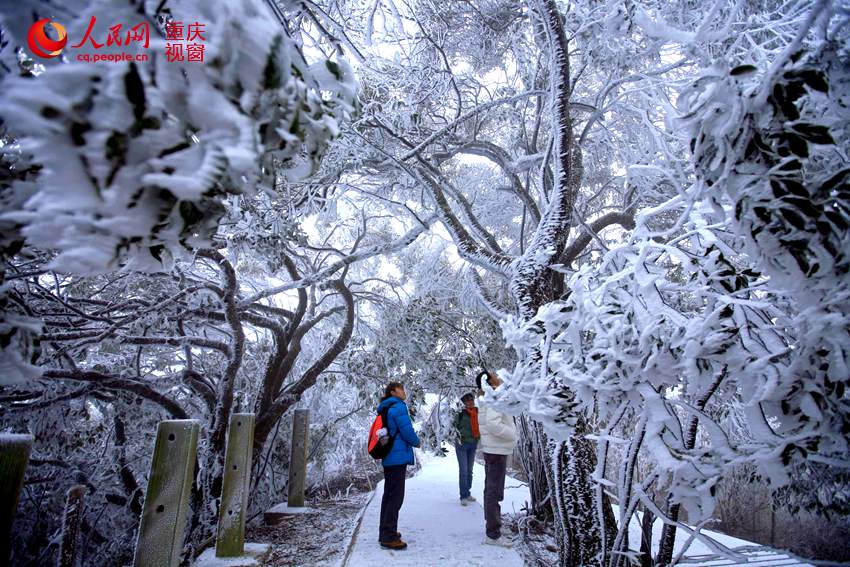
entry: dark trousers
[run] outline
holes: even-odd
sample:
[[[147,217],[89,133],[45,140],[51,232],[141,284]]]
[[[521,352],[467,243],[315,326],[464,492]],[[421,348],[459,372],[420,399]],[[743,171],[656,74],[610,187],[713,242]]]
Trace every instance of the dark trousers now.
[[[502,522],[499,502],[503,500],[506,471],[507,455],[484,453],[485,469],[484,508],[486,528],[486,534],[489,538],[496,539],[500,537]]]
[[[476,441],[455,445],[457,458],[459,467],[459,485],[460,499],[464,499],[469,497],[472,484],[474,462],[477,445]]]
[[[379,530],[379,541],[385,543],[392,542],[399,538],[396,537],[399,512],[404,500],[406,470],[407,464],[384,467],[384,490],[381,507]]]

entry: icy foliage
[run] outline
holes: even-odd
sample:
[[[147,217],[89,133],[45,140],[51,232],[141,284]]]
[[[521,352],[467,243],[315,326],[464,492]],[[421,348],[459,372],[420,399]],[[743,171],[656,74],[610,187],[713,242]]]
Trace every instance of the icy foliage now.
[[[233,195],[253,196],[262,190],[273,194],[283,185],[313,173],[330,141],[338,135],[341,121],[354,111],[357,84],[345,60],[307,63],[297,42],[291,38],[261,0],[240,0],[236,2],[180,2],[169,17],[204,22],[206,63],[166,61],[165,43],[154,38],[145,63],[51,62],[37,73],[29,63],[21,74],[7,73],[3,79],[0,115],[4,121],[0,186],[0,221],[3,255],[34,247],[56,251],[49,268],[77,274],[103,273],[125,267],[143,270],[166,270],[180,253],[210,244],[226,212],[227,198]],[[4,286],[0,293],[4,308],[0,320],[2,383],[13,383],[38,375],[29,360],[37,349],[34,340],[41,322],[5,308]],[[125,22],[139,20],[139,14],[129,3],[99,0],[65,5],[68,13],[80,15],[68,28],[82,35],[92,11],[100,17]],[[26,44],[26,22],[32,13],[53,13],[42,1],[31,0],[3,14],[3,54],[7,64],[14,47]]]
[[[251,515],[285,494],[289,409],[312,409],[310,483],[329,493],[372,482],[363,443],[378,395],[387,380],[403,381],[425,442],[452,441],[452,418],[480,366],[499,369],[506,383],[490,401],[518,417],[522,455],[536,519],[554,520],[561,565],[623,566],[644,543],[628,534],[632,519],[664,516],[663,541],[650,541],[641,563],[671,564],[680,504],[693,524],[711,515],[718,483],[731,471],[758,471],[776,485],[801,486],[803,507],[846,510],[845,476],[825,469],[847,470],[848,363],[847,10],[837,2],[639,2],[473,0],[469,2],[283,2],[282,23],[261,2],[189,3],[209,27],[206,65],[165,63],[157,46],[151,65],[98,67],[56,62],[7,79],[2,104],[18,118],[4,122],[4,162],[13,175],[0,178],[8,311],[45,321],[41,330],[11,321],[40,342],[18,347],[18,365],[37,362],[47,367],[44,377],[10,388],[1,424],[38,434],[38,475],[82,476],[95,487],[91,510],[107,510],[87,546],[94,562],[121,562],[120,534],[132,531],[140,505],[150,432],[162,417],[202,419],[199,486],[190,546],[212,534],[228,411],[257,412]],[[26,505],[55,511],[56,482],[35,485]],[[25,531],[35,542],[50,539],[52,514],[31,515]],[[355,118],[350,70],[323,61],[344,55],[356,60],[360,87]],[[149,274],[115,267],[158,268],[171,262],[171,273]],[[84,278],[49,270],[53,267],[99,272]],[[211,240],[215,246],[180,258],[180,251]],[[27,339],[2,327],[3,341]],[[116,457],[110,467],[97,467],[105,453]],[[42,112],[47,95],[58,101]]]
[[[159,269],[170,264],[171,258],[182,250],[209,244],[224,212],[222,201],[227,195],[274,191],[279,183],[302,178],[314,170],[328,142],[339,133],[339,122],[354,109],[356,86],[351,69],[342,61],[323,60],[308,66],[297,46],[260,0],[240,0],[236,2],[181,2],[174,16],[202,20],[207,27],[206,63],[167,62],[162,43],[153,42],[147,63],[71,63],[51,66],[37,75],[7,76],[3,85],[4,94],[0,110],[25,152],[31,153],[43,168],[37,179],[38,190],[18,212],[7,212],[4,219],[16,221],[28,244],[59,251],[52,268],[77,273],[96,273],[114,269],[128,262],[137,269]],[[117,16],[134,14],[122,2],[103,1],[93,3],[89,8]]]
[[[777,318],[777,333],[787,333],[785,345],[774,341],[765,345],[774,374],[761,395],[772,407],[779,430],[788,441],[783,454],[805,456],[807,451],[844,461],[850,458],[850,402],[844,394],[850,390],[850,253],[850,169],[840,156],[850,150],[850,78],[846,64],[829,45],[814,53],[797,51],[764,82],[758,80],[756,70],[742,66],[725,73],[707,73],[693,89],[683,95],[681,103],[686,113],[702,195],[716,204],[728,200],[734,207],[734,231],[742,236],[747,253],[789,307],[785,317]],[[718,108],[725,108],[728,119],[711,118]]]
[[[40,370],[33,363],[38,353],[38,349],[35,339],[42,329],[42,321],[14,311],[8,308],[9,300],[5,295],[9,284],[3,284],[0,288],[0,342],[0,387],[25,382],[40,375]]]
[[[750,461],[776,486],[786,483],[800,460],[846,467],[849,461],[850,405],[847,398],[850,355],[850,259],[850,195],[846,190],[849,171],[839,156],[847,152],[847,66],[828,44],[814,53],[796,52],[767,72],[745,64],[731,69],[719,63],[705,70],[679,98],[681,121],[691,140],[697,183],[664,205],[638,213],[630,240],[603,255],[599,264],[585,264],[568,279],[566,298],[543,305],[529,322],[511,318],[504,325],[505,338],[520,352],[520,363],[508,377],[528,403],[529,415],[541,421],[554,438],[567,438],[581,416],[595,416],[609,430],[627,414],[637,419],[638,445],[670,482],[671,501],[683,504],[692,520],[711,516],[717,480],[733,467]],[[671,209],[681,211],[675,238],[662,238],[649,228],[658,214]],[[741,416],[734,429],[743,439],[732,439],[727,418],[732,412]]]

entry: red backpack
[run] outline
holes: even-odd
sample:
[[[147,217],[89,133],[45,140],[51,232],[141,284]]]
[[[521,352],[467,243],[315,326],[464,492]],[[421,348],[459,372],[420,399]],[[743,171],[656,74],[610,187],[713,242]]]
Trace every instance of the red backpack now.
[[[398,434],[398,430],[395,436],[389,436],[389,431],[388,427],[389,423],[388,414],[389,407],[382,410],[376,417],[373,422],[369,432],[368,443],[368,452],[371,457],[377,460],[386,458],[393,446],[395,438]],[[378,433],[382,429],[386,429],[388,435],[379,436]]]

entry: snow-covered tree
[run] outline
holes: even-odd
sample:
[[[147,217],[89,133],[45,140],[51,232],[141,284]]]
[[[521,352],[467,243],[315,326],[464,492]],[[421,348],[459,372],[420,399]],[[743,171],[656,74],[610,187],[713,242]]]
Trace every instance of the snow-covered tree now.
[[[242,0],[235,2],[163,2],[155,13],[145,13],[155,34],[160,21],[203,20],[207,36],[204,64],[166,60],[163,42],[154,41],[147,62],[122,64],[72,61],[21,76],[9,75],[4,79],[4,97],[0,112],[23,151],[40,167],[35,194],[24,203],[21,212],[6,212],[6,219],[18,222],[21,235],[31,245],[58,251],[50,267],[73,273],[97,273],[128,264],[135,269],[166,268],[174,254],[210,244],[225,210],[225,196],[276,192],[286,181],[301,179],[314,171],[329,141],[339,132],[339,123],[354,110],[356,86],[352,71],[344,61],[321,60],[309,65],[287,29],[260,0]],[[68,27],[71,35],[88,25],[91,11],[107,14],[111,19],[132,21],[140,16],[131,2],[94,2]]]
[[[376,237],[344,229],[324,245],[349,245],[347,254],[332,248],[314,248],[298,226],[312,210],[292,198],[291,188],[315,171],[341,123],[355,111],[356,83],[344,60],[323,58],[309,64],[286,13],[256,0],[227,3],[80,3],[67,6],[75,18],[69,33],[82,32],[92,9],[102,18],[129,21],[142,17],[154,37],[147,62],[97,64],[61,61],[46,66],[8,62],[0,111],[4,119],[3,231],[4,326],[4,425],[38,432],[34,467],[70,468],[87,478],[116,526],[132,530],[138,513],[150,433],[157,419],[196,417],[206,431],[199,456],[201,473],[194,498],[191,545],[201,542],[214,526],[228,417],[238,409],[257,412],[256,446],[259,457],[271,430],[344,350],[354,327],[354,297],[345,280],[351,264],[415,240],[422,227],[394,242],[392,230]],[[206,64],[166,62],[163,42],[156,39],[168,22],[190,18],[205,22],[207,38]],[[91,551],[105,563],[126,556],[129,548],[84,522],[83,529],[98,533]],[[9,22],[22,12],[3,12],[4,47],[22,45],[21,21]],[[90,453],[102,447],[118,455],[117,467],[96,468]],[[76,443],[56,435],[56,420],[74,414],[68,422]],[[33,2],[32,14],[58,18],[50,5]],[[16,378],[5,370],[13,366],[29,372]],[[130,464],[128,453],[144,456]]]
[[[426,2],[401,5],[386,1],[361,12],[344,32],[383,54],[392,40],[401,47],[362,70],[363,114],[352,132],[363,167],[373,175],[394,175],[378,198],[423,211],[435,211],[464,261],[487,309],[503,323],[505,336],[520,356],[498,401],[508,412],[526,412],[553,440],[532,432],[536,456],[552,460],[545,480],[555,501],[563,564],[618,564],[630,548],[624,530],[639,503],[668,521],[657,563],[670,563],[679,507],[685,505],[694,518],[706,517],[712,506],[712,485],[734,459],[791,458],[846,460],[839,440],[846,400],[834,377],[822,382],[813,398],[830,397],[822,409],[798,380],[793,392],[808,409],[787,407],[806,421],[818,410],[812,432],[829,423],[828,443],[839,452],[787,449],[787,437],[758,452],[724,451],[712,445],[724,430],[714,407],[753,402],[755,392],[701,359],[722,348],[742,372],[778,373],[783,362],[770,353],[798,354],[784,335],[789,310],[782,280],[765,269],[739,234],[767,222],[746,199],[734,220],[736,200],[716,178],[737,179],[730,189],[756,181],[771,209],[781,208],[793,230],[803,230],[796,207],[804,207],[805,198],[774,194],[766,172],[793,165],[787,152],[806,152],[813,186],[828,185],[821,247],[814,253],[782,225],[755,240],[763,257],[798,270],[794,284],[805,290],[815,256],[824,256],[816,270],[843,265],[839,251],[844,242],[841,161],[845,151],[830,128],[840,123],[844,22],[829,3],[778,5],[766,1],[726,7],[725,3],[476,2],[436,7]],[[780,106],[814,105],[832,96],[829,113],[817,120],[776,113],[763,103],[779,79]],[[729,334],[740,325],[769,343],[753,361],[732,352]],[[843,352],[844,333],[831,331],[800,359],[797,372],[814,364],[818,352]],[[610,442],[627,431],[640,432],[626,441],[632,449],[618,471],[605,470]],[[775,155],[756,159],[760,173],[753,172],[746,150],[753,129],[762,129],[760,140]],[[615,478],[622,516],[615,521],[604,497],[604,477]],[[639,457],[655,458],[655,472],[638,479],[633,468]],[[758,76],[761,99],[747,103],[745,83]],[[800,182],[792,171],[773,183],[788,193]],[[822,319],[813,311],[807,327],[820,330],[827,320],[844,325],[840,315]],[[626,405],[608,404],[604,387],[620,390]],[[788,63],[802,46],[811,52],[797,70]],[[628,380],[617,371],[626,362],[638,366]],[[787,261],[773,252],[777,240],[785,239]],[[809,157],[810,143],[821,144],[824,152]],[[840,293],[826,301],[830,305],[847,303]],[[564,350],[568,336],[579,351]],[[829,79],[817,70],[833,65]],[[818,231],[814,217],[805,230]],[[682,359],[668,353],[682,348]]]
[[[605,478],[605,457],[609,442],[628,443],[627,457],[618,471],[619,529],[613,542],[614,553],[628,552],[627,524],[639,504],[666,519],[656,563],[670,563],[680,505],[693,523],[711,516],[716,485],[726,470],[749,461],[777,486],[786,484],[801,460],[847,467],[850,457],[847,444],[846,351],[846,249],[848,209],[841,187],[848,172],[844,166],[846,110],[846,77],[839,69],[841,28],[823,2],[797,15],[790,34],[772,36],[782,47],[754,58],[731,43],[724,53],[732,65],[717,58],[677,94],[680,119],[669,123],[683,126],[693,157],[694,178],[669,173],[653,164],[632,166],[634,177],[666,177],[679,194],[659,206],[637,210],[634,228],[626,243],[608,247],[598,262],[586,263],[567,279],[564,297],[541,306],[531,321],[515,320],[505,327],[507,339],[533,364],[513,371],[514,382],[533,384],[533,405],[552,435],[558,435],[558,424],[590,416],[599,419],[593,437],[599,439],[596,478]],[[741,408],[745,438],[733,443],[724,417],[730,404]],[[643,480],[634,476],[639,450],[656,465]],[[645,14],[635,20],[669,41],[673,30],[647,22]],[[667,501],[659,507],[648,494],[650,488],[668,491]],[[673,224],[662,220],[670,211],[678,211]],[[632,425],[613,436],[624,418]]]
[[[441,398],[428,420],[435,443],[447,434],[445,414],[477,366],[498,366],[507,385],[492,402],[518,416],[534,514],[554,520],[562,565],[670,565],[677,528],[724,553],[698,531],[712,514],[717,484],[729,471],[758,470],[786,500],[796,498],[787,481],[823,478],[824,467],[847,468],[848,376],[847,11],[835,1],[727,2],[484,0],[452,3],[336,0],[267,4],[244,0],[227,4],[226,16],[191,4],[225,33],[207,66],[172,66],[156,54],[148,65],[98,67],[59,62],[41,67],[22,57],[6,65],[24,72],[4,79],[2,212],[6,313],[0,333],[23,382],[3,403],[45,410],[29,423],[34,429],[56,427],[58,408],[71,408],[76,428],[95,432],[90,439],[58,439],[46,467],[77,451],[90,454],[114,430],[116,455],[139,446],[139,433],[162,415],[202,416],[208,434],[197,506],[215,496],[223,429],[229,410],[253,408],[258,414],[256,483],[266,495],[281,491],[269,464],[280,455],[281,416],[297,403],[328,415],[318,430],[322,466],[330,470],[360,465],[350,446],[340,451],[339,424],[368,417],[376,389],[393,377],[410,383],[414,412],[424,392]],[[104,479],[104,501],[137,508],[138,488],[122,464]],[[646,535],[661,517],[662,540],[629,541],[627,527],[640,509]],[[156,30],[185,9],[164,3],[162,12],[145,13]],[[77,177],[67,195],[44,183],[56,172]],[[812,507],[842,509],[842,495],[825,490]],[[196,514],[193,541],[208,533],[213,509]],[[256,23],[260,32],[240,48],[241,18]],[[43,114],[45,96],[65,101]],[[55,192],[58,215],[44,215]],[[32,382],[34,361],[47,371]],[[69,156],[60,167],[44,156]],[[353,72],[361,88],[354,103]]]
[[[72,3],[59,11],[49,3],[23,2],[3,14],[4,60],[7,70],[25,56],[26,32],[32,16],[75,19],[66,26],[72,37],[83,37],[92,12],[112,21],[135,22],[140,18],[154,39],[146,62],[117,63],[69,61],[19,73],[5,73],[0,117],[14,144],[4,144],[4,154],[13,153],[2,185],[3,247],[31,246],[57,251],[49,267],[63,272],[86,274],[129,268],[147,270],[167,268],[175,255],[211,244],[229,196],[276,192],[286,181],[303,178],[315,169],[329,141],[339,132],[339,123],[354,110],[356,87],[352,72],[343,60],[308,63],[287,30],[260,0],[229,2],[164,2],[157,5],[105,1]],[[168,21],[202,20],[207,34],[205,63],[166,61],[164,42],[156,39]],[[4,381],[33,373],[22,358],[33,323],[4,315],[2,332],[13,337],[16,348],[3,348]]]

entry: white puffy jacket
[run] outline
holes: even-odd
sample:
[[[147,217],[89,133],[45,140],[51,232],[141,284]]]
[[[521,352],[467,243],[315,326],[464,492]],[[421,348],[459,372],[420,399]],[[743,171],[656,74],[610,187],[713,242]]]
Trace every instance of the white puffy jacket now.
[[[481,448],[484,453],[507,455],[512,454],[517,441],[517,432],[513,417],[499,412],[492,408],[483,399],[479,397],[479,411],[478,416]],[[486,394],[492,394],[493,388],[482,379],[482,387]]]

